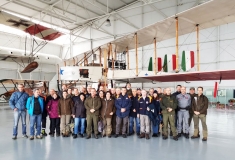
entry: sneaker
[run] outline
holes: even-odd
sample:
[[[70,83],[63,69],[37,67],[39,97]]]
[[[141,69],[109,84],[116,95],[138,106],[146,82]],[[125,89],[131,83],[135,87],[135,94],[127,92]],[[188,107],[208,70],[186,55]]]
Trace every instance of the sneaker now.
[[[21,137],[23,138],[28,138],[28,136],[26,134]]]
[[[42,136],[47,136],[47,134],[44,129],[41,131]]]
[[[38,135],[37,137],[36,135],[36,139],[42,139],[42,136]]]
[[[205,137],[201,140],[203,141],[207,141],[207,138]]]
[[[30,136],[29,140],[30,138],[30,140],[34,140],[34,136]]]
[[[17,139],[17,136],[13,136],[12,139],[15,140]]]

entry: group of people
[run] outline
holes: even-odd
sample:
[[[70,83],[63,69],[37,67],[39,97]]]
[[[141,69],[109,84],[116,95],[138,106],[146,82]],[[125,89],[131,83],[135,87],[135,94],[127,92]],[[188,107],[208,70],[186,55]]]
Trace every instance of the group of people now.
[[[135,134],[140,138],[150,139],[150,133],[152,133],[152,137],[160,137],[160,126],[162,126],[162,136],[164,140],[168,138],[168,125],[170,125],[170,134],[176,142],[183,134],[188,140],[190,125],[193,118],[194,124],[194,133],[191,139],[200,138],[199,129],[199,119],[201,120],[203,131],[203,141],[207,141],[207,131],[206,118],[208,106],[208,99],[203,93],[203,87],[198,87],[196,95],[194,86],[190,88],[190,93],[186,93],[186,87],[178,85],[175,92],[171,94],[171,90],[169,87],[162,90],[159,86],[156,90],[152,88],[148,91],[138,88],[131,88],[131,84],[127,83],[125,87],[119,88],[115,88],[105,91],[103,86],[99,87],[98,91],[90,86],[72,89],[63,84],[61,91],[57,92],[51,88],[49,96],[44,96],[40,89],[35,89],[31,97],[25,92],[22,84],[18,85],[18,91],[13,93],[9,101],[10,106],[14,113],[14,120],[13,135],[12,139],[17,139],[19,118],[21,118],[22,124],[22,131],[23,137],[28,138],[26,131],[26,114],[29,113],[30,129],[30,141],[35,138],[40,139],[47,135],[46,130],[46,120],[48,114],[50,119],[50,137],[59,136],[68,137],[70,134],[70,124],[74,122],[73,138],[82,137],[86,135],[86,139],[90,139],[93,132],[94,138],[98,139],[100,133],[102,137],[112,137],[112,135],[116,138],[121,135],[124,138]]]

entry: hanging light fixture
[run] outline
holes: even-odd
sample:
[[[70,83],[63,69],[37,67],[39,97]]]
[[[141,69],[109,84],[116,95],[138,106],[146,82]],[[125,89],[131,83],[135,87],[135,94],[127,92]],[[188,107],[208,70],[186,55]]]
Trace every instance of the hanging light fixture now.
[[[110,27],[111,25],[111,23],[109,19],[107,19],[105,23],[105,26]]]

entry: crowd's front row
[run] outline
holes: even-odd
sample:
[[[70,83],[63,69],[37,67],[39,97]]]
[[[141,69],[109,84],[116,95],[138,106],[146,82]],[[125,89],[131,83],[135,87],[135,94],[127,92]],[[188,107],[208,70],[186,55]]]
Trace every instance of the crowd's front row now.
[[[160,122],[163,126],[162,131],[163,140],[168,138],[168,122],[170,125],[171,134],[176,141],[183,133],[186,138],[189,138],[189,131],[191,120],[194,119],[194,135],[190,138],[194,139],[200,137],[199,132],[199,119],[201,120],[203,129],[203,141],[207,141],[207,131],[206,118],[208,106],[208,101],[207,97],[203,95],[203,87],[197,87],[198,94],[195,94],[195,88],[190,88],[190,94],[186,94],[186,88],[179,85],[177,87],[177,92],[171,94],[170,88],[166,88],[162,94],[159,87],[158,91],[150,89],[148,96],[146,90],[139,91],[140,89],[121,88],[113,89],[105,93],[100,89],[98,96],[95,89],[89,89],[88,92],[79,92],[77,88],[74,89],[74,96],[65,89],[57,94],[52,88],[49,96],[43,97],[39,89],[35,89],[33,96],[29,97],[27,93],[24,92],[24,85],[18,85],[18,91],[13,93],[9,101],[10,106],[14,111],[14,116],[13,139],[17,139],[18,125],[20,117],[22,121],[22,129],[23,137],[27,138],[26,131],[26,112],[28,111],[30,122],[30,141],[35,137],[40,140],[45,133],[45,124],[41,135],[41,124],[45,123],[45,117],[45,112],[49,114],[50,120],[50,134],[52,137],[61,135],[67,138],[70,134],[70,126],[71,120],[74,120],[74,127],[73,138],[77,138],[78,134],[83,137],[86,129],[86,138],[90,139],[93,131],[94,137],[98,140],[98,122],[103,124],[102,137],[108,136],[110,138],[113,133],[116,139],[121,134],[123,138],[134,134],[134,122],[135,120],[136,127],[135,131],[139,138],[150,139],[150,132],[153,133],[151,137],[158,137],[160,133],[159,130]],[[128,129],[128,121],[129,123],[129,132],[127,135]],[[151,130],[151,123],[152,125],[152,131]],[[36,136],[35,133],[35,127],[36,129]]]

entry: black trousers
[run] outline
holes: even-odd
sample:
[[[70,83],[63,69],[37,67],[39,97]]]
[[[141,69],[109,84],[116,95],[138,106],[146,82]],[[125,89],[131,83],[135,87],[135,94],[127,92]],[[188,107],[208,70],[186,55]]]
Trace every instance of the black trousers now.
[[[46,129],[46,123],[47,115],[48,114],[44,113],[43,112],[41,121],[42,123],[42,129]]]
[[[55,133],[55,129],[57,134],[60,134],[60,118],[50,118],[51,124],[50,133],[53,134]]]

